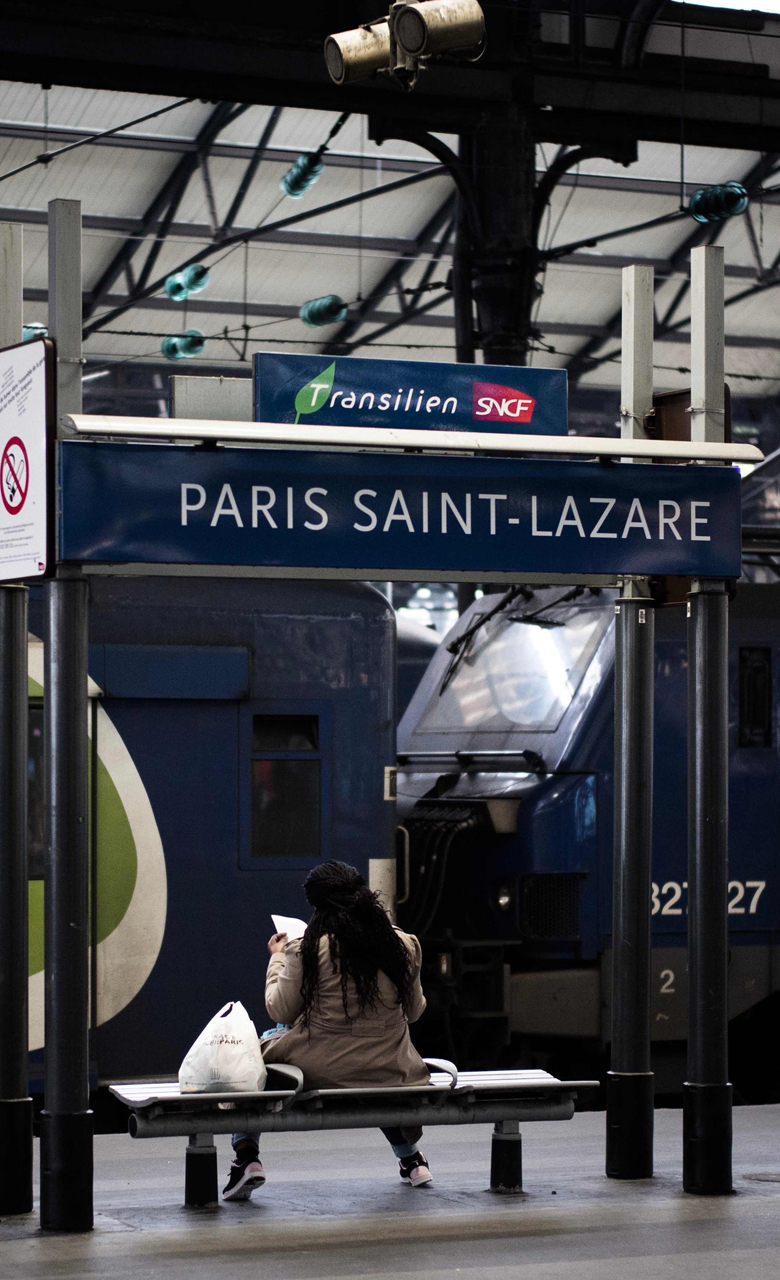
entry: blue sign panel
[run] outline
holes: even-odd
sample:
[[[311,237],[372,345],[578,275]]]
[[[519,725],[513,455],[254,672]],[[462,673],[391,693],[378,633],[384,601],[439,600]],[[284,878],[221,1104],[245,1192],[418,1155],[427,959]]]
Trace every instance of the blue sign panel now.
[[[255,420],[266,422],[382,427],[474,430],[487,432],[567,435],[567,379],[566,370],[463,364],[260,353],[255,358]]]
[[[188,447],[76,442],[61,442],[60,560],[283,567],[372,571],[379,578],[385,570],[446,574],[455,570],[483,577],[491,573],[660,574],[728,578],[741,573],[740,474],[731,468],[434,456],[243,449],[196,450]]]

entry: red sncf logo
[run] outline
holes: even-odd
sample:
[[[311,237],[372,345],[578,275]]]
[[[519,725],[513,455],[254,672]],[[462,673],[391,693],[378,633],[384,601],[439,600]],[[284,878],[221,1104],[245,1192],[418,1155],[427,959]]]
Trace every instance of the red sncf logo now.
[[[478,382],[472,384],[472,418],[477,420],[522,423],[531,423],[536,400],[516,389],[498,384]]]

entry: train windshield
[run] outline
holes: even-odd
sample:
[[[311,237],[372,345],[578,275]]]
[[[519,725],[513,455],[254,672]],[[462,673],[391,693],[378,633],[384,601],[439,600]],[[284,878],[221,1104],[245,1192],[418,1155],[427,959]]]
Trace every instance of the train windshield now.
[[[603,591],[571,600],[568,593],[550,590],[536,593],[533,599],[514,602],[484,622],[456,652],[437,692],[433,695],[417,727],[417,732],[459,733],[472,731],[504,733],[508,731],[555,732],[574,696],[612,617],[612,596]]]

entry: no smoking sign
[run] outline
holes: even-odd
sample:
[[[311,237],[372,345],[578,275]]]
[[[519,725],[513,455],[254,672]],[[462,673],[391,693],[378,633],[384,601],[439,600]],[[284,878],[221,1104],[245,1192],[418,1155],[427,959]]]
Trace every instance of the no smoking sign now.
[[[4,506],[11,516],[18,514],[24,506],[29,487],[29,462],[25,445],[19,437],[12,437],[5,446],[0,465],[0,492]]]

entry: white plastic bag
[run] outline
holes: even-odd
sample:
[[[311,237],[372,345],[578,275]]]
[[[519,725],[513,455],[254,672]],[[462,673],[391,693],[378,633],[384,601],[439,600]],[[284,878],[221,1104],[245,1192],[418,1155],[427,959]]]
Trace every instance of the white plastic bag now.
[[[255,1027],[241,1002],[229,1002],[211,1020],[200,1034],[184,1058],[179,1071],[179,1088],[182,1093],[215,1092],[254,1092],[263,1090],[267,1073]]]

